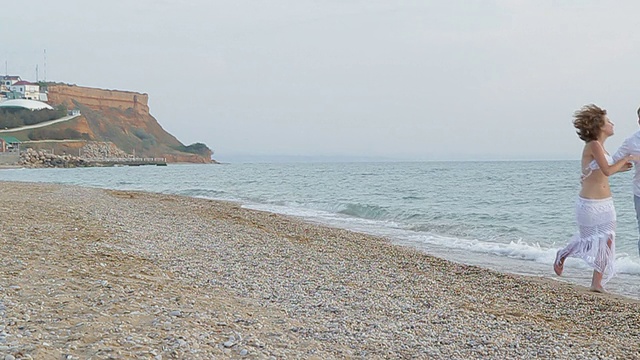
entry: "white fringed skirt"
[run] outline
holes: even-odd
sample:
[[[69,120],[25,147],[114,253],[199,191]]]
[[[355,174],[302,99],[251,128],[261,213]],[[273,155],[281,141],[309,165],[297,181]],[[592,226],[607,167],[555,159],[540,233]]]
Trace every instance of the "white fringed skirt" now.
[[[579,197],[576,203],[576,215],[579,232],[573,236],[568,245],[559,252],[562,257],[570,257],[581,258],[591,267],[595,270],[603,274],[602,285],[606,284],[615,274],[615,244],[616,214],[612,198],[600,199],[586,199]]]

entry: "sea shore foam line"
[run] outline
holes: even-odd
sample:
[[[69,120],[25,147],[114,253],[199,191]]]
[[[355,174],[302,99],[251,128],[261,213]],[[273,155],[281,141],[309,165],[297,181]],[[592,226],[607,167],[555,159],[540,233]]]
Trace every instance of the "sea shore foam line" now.
[[[403,229],[395,222],[357,218],[342,214],[306,208],[269,204],[245,203],[242,207],[297,217],[309,221],[383,237],[402,242],[434,254],[438,256],[438,252],[427,251],[434,246],[440,249],[451,249],[462,250],[477,254],[479,258],[484,254],[490,254],[505,258],[505,262],[503,270],[510,273],[508,266],[521,261],[533,262],[549,266],[553,264],[557,248],[542,247],[537,243],[530,244],[519,239],[508,243],[499,243],[474,239],[465,239]],[[633,275],[640,275],[640,262],[632,255],[620,251],[616,257],[617,272]],[[577,261],[569,261],[566,266],[580,269],[587,269],[587,265]]]

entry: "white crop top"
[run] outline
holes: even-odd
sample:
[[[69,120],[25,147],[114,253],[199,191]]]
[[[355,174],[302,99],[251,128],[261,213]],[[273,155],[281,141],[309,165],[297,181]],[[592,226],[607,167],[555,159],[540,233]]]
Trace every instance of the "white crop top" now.
[[[591,161],[588,166],[588,169],[592,170],[596,170],[600,168],[599,167],[595,159]],[[611,165],[614,163],[613,159],[609,154],[605,153],[605,159],[606,159],[608,164]]]
[[[599,166],[594,158],[589,164],[582,172],[581,177],[581,183],[589,176],[591,175],[594,170],[599,170]],[[611,165],[614,163],[613,158],[607,153],[605,153],[605,160],[606,158],[608,164]]]

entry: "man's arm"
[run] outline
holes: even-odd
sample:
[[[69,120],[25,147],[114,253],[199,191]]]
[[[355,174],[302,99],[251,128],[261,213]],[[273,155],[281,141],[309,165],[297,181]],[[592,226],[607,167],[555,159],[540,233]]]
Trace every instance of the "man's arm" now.
[[[634,136],[633,138],[633,136],[626,139],[613,156],[613,161],[616,162],[620,159],[626,156],[631,154],[631,150]]]

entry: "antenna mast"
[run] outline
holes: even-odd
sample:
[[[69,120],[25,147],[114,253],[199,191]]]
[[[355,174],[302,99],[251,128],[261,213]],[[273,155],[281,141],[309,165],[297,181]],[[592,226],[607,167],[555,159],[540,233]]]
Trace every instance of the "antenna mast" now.
[[[47,76],[46,58],[46,49],[44,49],[44,82],[46,82]]]

